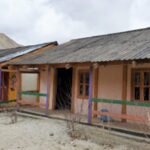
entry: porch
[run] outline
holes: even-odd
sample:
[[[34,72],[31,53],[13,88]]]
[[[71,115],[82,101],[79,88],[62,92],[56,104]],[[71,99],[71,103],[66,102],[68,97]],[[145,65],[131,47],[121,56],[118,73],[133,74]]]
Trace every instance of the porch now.
[[[92,122],[91,126],[93,126],[106,129],[109,130],[115,131],[128,134],[134,135],[147,138],[148,137],[150,137],[150,129],[149,125],[145,124],[142,124],[138,122],[122,122],[115,120],[107,122],[104,122],[100,121],[100,118],[92,118]],[[49,110],[48,115],[45,115],[45,109],[41,108],[33,108],[30,107],[26,108],[21,108],[20,107],[19,112],[31,115],[41,116],[49,118],[57,119],[59,120],[74,121],[74,123],[78,123],[82,124],[89,125],[87,119],[87,115],[74,114],[67,110],[54,110],[56,111]]]
[[[145,97],[140,96],[136,86],[131,86],[133,81],[131,81],[132,75],[132,70],[137,70],[136,75],[139,71],[142,79],[145,73],[150,77],[150,72],[148,68],[150,67],[149,63],[142,63],[137,61],[135,66],[134,61],[123,63],[121,63],[88,63],[82,64],[40,65],[25,65],[13,66],[14,71],[16,72],[17,80],[16,86],[17,94],[17,104],[20,110],[31,113],[36,113],[44,115],[61,119],[65,119],[67,118],[70,120],[77,118],[78,122],[94,125],[101,126],[108,128],[131,130],[141,131],[142,132],[149,131],[149,122],[148,117],[150,104],[148,102],[150,94],[142,92]],[[65,102],[66,98],[64,96],[61,102],[61,106],[58,107],[57,99],[61,100],[61,97],[57,97],[57,89],[58,76],[59,69],[62,74],[68,72],[71,67],[70,81],[65,78],[64,83],[72,82],[69,88],[69,93],[66,95],[69,96],[69,105],[65,103],[62,106],[62,102]],[[22,91],[21,72],[28,73],[33,73],[38,74],[36,91],[30,90]],[[100,121],[100,116],[105,116],[113,118],[113,121],[109,121],[105,123]],[[148,88],[150,91],[149,83],[149,79],[147,79],[149,84],[141,88]],[[108,110],[108,112],[100,112],[103,108]],[[136,98],[133,102],[133,95]],[[137,75],[135,80],[139,80]],[[65,108],[69,108],[67,112]],[[30,98],[34,96],[34,99]],[[107,101],[100,101],[105,100]]]

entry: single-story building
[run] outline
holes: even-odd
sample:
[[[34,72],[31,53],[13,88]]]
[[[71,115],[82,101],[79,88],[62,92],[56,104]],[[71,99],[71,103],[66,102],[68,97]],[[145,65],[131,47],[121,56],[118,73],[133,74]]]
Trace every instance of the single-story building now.
[[[123,32],[104,35],[82,38],[69,41],[56,47],[45,50],[41,53],[29,55],[15,61],[9,61],[8,65],[20,70],[26,66],[27,71],[30,68],[37,69],[40,73],[39,94],[46,94],[46,97],[40,97],[39,103],[44,104],[46,103],[46,109],[52,110],[59,109],[70,109],[72,112],[77,113],[88,114],[89,118],[93,109],[93,114],[97,115],[99,110],[103,108],[108,109],[113,114],[126,114],[124,115],[130,114],[131,116],[121,117],[119,118],[132,120],[134,118],[138,120],[137,115],[146,117],[150,111],[149,107],[150,99],[150,28],[136,30]],[[100,99],[99,104],[95,101],[92,102],[92,98]],[[119,104],[118,100],[125,102],[118,105],[113,104],[113,101]],[[18,88],[20,85],[20,80],[18,75]],[[17,92],[20,92],[19,87]]]
[[[2,101],[15,100],[16,98],[16,71],[12,70],[10,72],[8,66],[4,65],[9,61],[20,59],[24,57],[24,56],[28,56],[31,54],[37,54],[45,50],[55,46],[57,45],[57,42],[48,42],[50,43],[45,43],[41,44],[24,46],[20,46],[13,48],[1,49],[0,52],[0,63],[2,67],[0,69],[0,101]],[[23,87],[28,87],[26,86],[30,87],[31,90],[34,89],[36,90],[33,84],[33,83],[37,82],[38,76],[38,75],[29,74],[29,73],[23,70],[22,71],[22,76],[23,84],[25,85],[26,83],[26,78],[30,84],[29,84]]]

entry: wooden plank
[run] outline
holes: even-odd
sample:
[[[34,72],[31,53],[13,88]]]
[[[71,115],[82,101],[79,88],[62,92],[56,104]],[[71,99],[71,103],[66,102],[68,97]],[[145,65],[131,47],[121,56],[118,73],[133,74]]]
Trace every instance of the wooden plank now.
[[[118,104],[120,105],[121,103],[121,105],[124,104],[128,105],[129,106],[135,106],[146,107],[150,107],[150,103],[148,102],[142,102],[128,101],[117,100],[109,99],[102,99],[92,98],[92,100],[91,98],[92,102],[96,102],[99,103],[97,102],[103,103]]]
[[[2,92],[3,94],[2,89],[2,71],[0,67],[0,101],[2,98]]]
[[[94,67],[90,66],[90,70],[89,79],[89,92],[88,105],[88,124],[91,124],[92,118],[92,103],[91,98],[92,100],[92,95],[93,85],[92,87],[93,81],[93,68]]]
[[[16,99],[17,105],[17,109],[19,109],[19,107],[18,103],[21,98],[20,94],[19,93],[21,90],[21,74],[18,68],[17,71],[17,75],[16,73],[17,78],[16,89],[17,95]]]
[[[47,88],[46,101],[46,112],[45,112],[47,116],[48,114],[49,107],[50,93],[50,86],[51,82],[50,77],[50,73],[51,69],[50,71],[50,65],[48,65],[47,68]]]
[[[0,101],[0,106],[2,104],[6,104],[14,102],[16,102],[15,98],[14,100],[2,101]]]
[[[123,65],[122,76],[122,100],[125,101],[127,100],[127,65]],[[127,113],[126,110],[127,112],[126,108],[126,104],[122,104],[122,114],[126,114]],[[124,119],[122,119],[122,122],[126,122],[126,120]]]
[[[20,106],[26,106],[39,107],[45,107],[45,104],[37,102],[31,102],[28,100],[19,100],[18,103]]]
[[[38,93],[26,91],[21,91],[23,92],[19,92],[19,94],[24,95],[39,96],[47,97],[46,96],[48,95],[44,93]]]
[[[76,67],[73,67],[72,78],[72,91],[71,96],[72,94],[71,101],[71,109],[72,113],[75,113],[75,100],[76,86],[77,76],[76,71],[77,71]]]
[[[134,121],[147,122],[148,121],[145,117],[141,116],[137,116],[124,114],[117,114],[109,112],[105,112],[93,111],[93,114],[96,114],[102,116],[100,115],[110,116],[114,118],[121,119],[130,120]]]
[[[52,67],[53,71],[53,84],[52,82],[53,86],[52,97],[52,110],[55,110],[56,98],[57,82],[57,72],[56,68]]]
[[[39,105],[39,103],[35,102],[30,102],[23,100],[19,100],[18,103],[20,106],[27,106],[38,107]]]
[[[37,92],[40,93],[40,71],[37,75]],[[39,95],[36,100],[39,104],[40,99]]]
[[[32,73],[30,74],[35,74],[39,73],[38,69],[37,71],[33,70],[20,70],[21,73],[25,73],[29,74]]]
[[[3,73],[4,72],[17,72],[17,70],[4,69],[1,69]]]
[[[93,86],[93,97],[99,98],[98,97],[98,87],[99,81],[98,83],[99,71],[99,67],[95,69],[94,70]],[[98,103],[94,102],[94,110],[97,111],[98,107]],[[93,117],[97,117],[97,115],[93,115]]]

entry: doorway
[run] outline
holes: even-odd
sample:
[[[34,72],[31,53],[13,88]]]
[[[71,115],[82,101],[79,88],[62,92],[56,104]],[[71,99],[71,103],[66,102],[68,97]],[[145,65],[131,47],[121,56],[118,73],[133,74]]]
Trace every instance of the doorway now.
[[[55,109],[58,110],[62,110],[66,109],[71,110],[71,99],[72,83],[72,69],[59,68],[58,70],[57,68],[57,78],[56,93],[56,98]]]

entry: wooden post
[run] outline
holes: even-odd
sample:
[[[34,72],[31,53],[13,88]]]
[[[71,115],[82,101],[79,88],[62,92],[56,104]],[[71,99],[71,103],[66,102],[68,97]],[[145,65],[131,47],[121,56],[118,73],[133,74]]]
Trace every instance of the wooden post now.
[[[56,100],[56,95],[57,81],[57,69],[54,67],[52,67],[53,72],[52,70],[53,74],[53,78],[51,79],[53,79],[51,83],[54,85],[51,87],[53,87],[52,94],[52,110],[55,110]]]
[[[123,70],[122,83],[122,100],[125,101],[127,100],[127,65],[123,65]],[[126,114],[126,104],[122,104],[122,114]],[[126,122],[127,120],[126,119],[122,119],[122,122]]]
[[[77,79],[76,71],[76,67],[73,67],[72,80],[72,91],[71,96],[72,94],[71,103],[71,110],[73,114],[75,111],[75,98],[76,86],[75,88],[76,84],[75,85],[76,81],[76,77]]]
[[[21,89],[21,74],[18,68],[17,70],[17,74],[16,72],[17,76],[16,74],[17,78],[16,90],[17,94],[16,92],[17,96],[16,97],[17,109],[19,109],[19,104],[18,103],[21,97],[20,95]]]
[[[0,100],[2,100],[2,69],[0,67]]]
[[[92,76],[93,70],[92,66],[90,66],[90,70],[89,79],[89,92],[88,105],[88,124],[91,124],[92,110],[92,104],[91,100],[92,96]]]
[[[46,103],[46,115],[48,115],[49,105],[49,101],[50,87],[50,65],[48,65],[47,72],[48,70],[47,79],[47,90]]]
[[[98,83],[99,85],[98,81],[99,71],[99,67],[94,70],[93,81],[93,96],[94,98],[98,98]],[[98,107],[98,103],[96,102],[94,102],[94,110],[97,111]],[[97,116],[95,113],[93,117],[97,117]]]
[[[40,71],[37,75],[37,91],[39,94],[40,90],[40,76],[41,72]],[[36,100],[39,104],[39,101],[40,97],[38,95]]]

